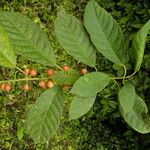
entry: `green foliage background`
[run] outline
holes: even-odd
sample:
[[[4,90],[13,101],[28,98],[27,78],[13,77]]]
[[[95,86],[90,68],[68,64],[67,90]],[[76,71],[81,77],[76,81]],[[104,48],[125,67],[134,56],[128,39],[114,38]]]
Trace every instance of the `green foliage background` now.
[[[20,150],[108,150],[112,149],[119,150],[136,150],[148,150],[150,143],[150,134],[142,135],[132,130],[122,119],[117,103],[116,86],[112,84],[109,88],[105,89],[102,93],[97,96],[97,100],[92,109],[88,114],[77,120],[69,122],[68,120],[68,111],[69,105],[72,99],[70,95],[66,93],[64,117],[62,118],[62,122],[58,132],[49,143],[45,145],[35,144],[33,142],[26,133],[25,123],[26,111],[30,108],[32,103],[34,103],[38,95],[42,92],[38,87],[38,83],[33,82],[33,87],[29,93],[24,93],[21,89],[22,83],[15,84],[14,90],[9,94],[0,92],[0,149],[5,150],[9,149]],[[58,43],[54,34],[53,22],[61,5],[63,5],[68,12],[74,15],[81,20],[82,20],[84,9],[88,1],[89,0],[17,0],[0,0],[0,11],[16,11],[27,16],[39,25],[48,35],[57,56],[57,60],[61,66],[65,63],[75,67],[76,61],[64,51]],[[133,73],[132,59],[132,55],[130,47],[133,36],[148,20],[150,17],[150,4],[149,0],[97,0],[97,2],[115,18],[123,30],[125,36],[126,44],[130,46],[128,48],[131,57],[130,66],[128,63],[128,72]],[[131,79],[136,87],[138,94],[144,99],[150,109],[149,95],[150,91],[150,37],[148,37],[143,63],[140,71],[136,74],[134,79]],[[99,54],[98,55],[98,69],[107,73],[112,73],[118,76],[122,76],[122,70],[119,66],[114,65]],[[19,57],[18,62],[20,68],[25,68],[26,66],[39,69],[40,75],[38,76],[43,76],[45,68],[42,65],[31,62]],[[23,77],[18,71],[0,68],[0,80],[11,78]]]

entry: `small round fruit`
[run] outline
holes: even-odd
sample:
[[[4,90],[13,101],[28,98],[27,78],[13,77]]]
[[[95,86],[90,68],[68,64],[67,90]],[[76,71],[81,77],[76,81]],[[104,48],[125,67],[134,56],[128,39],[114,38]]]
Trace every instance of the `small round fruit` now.
[[[4,86],[4,91],[5,91],[9,92],[11,89],[11,85],[7,84]]]
[[[50,88],[52,88],[54,85],[53,81],[51,80],[50,79],[47,83],[47,87]]]
[[[25,69],[24,70],[24,74],[27,75],[29,74],[30,70],[31,69],[27,68]]]
[[[64,64],[63,69],[65,71],[67,71],[71,68],[69,66],[65,65]]]
[[[69,90],[70,89],[70,85],[66,84],[65,84],[62,86],[63,90]]]
[[[88,73],[88,70],[85,68],[84,68],[80,70],[80,72],[83,76],[84,75]]]
[[[23,87],[24,92],[25,91],[29,91],[30,89],[30,88],[29,84],[25,84]]]
[[[54,75],[54,70],[52,69],[48,69],[47,71],[47,75],[50,76]]]
[[[42,79],[39,83],[39,86],[43,89],[47,88],[46,87],[46,82],[43,80]]]
[[[1,84],[0,88],[1,90],[5,90],[5,88],[6,84],[4,83],[2,84]]]
[[[37,71],[33,69],[31,69],[29,73],[30,73],[30,75],[34,77],[35,76],[37,75]]]

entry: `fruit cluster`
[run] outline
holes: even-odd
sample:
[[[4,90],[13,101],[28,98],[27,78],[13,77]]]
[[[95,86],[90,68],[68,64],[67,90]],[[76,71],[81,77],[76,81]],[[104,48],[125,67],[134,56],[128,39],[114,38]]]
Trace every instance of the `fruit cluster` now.
[[[54,82],[51,80],[42,80],[42,78],[39,82],[39,84],[38,84],[40,88],[44,89],[48,88],[52,88],[54,86]],[[33,77],[37,76],[38,72],[36,71],[38,70],[32,69],[27,68],[23,70],[23,72],[25,76],[29,76]],[[0,90],[8,92],[12,89],[12,86],[11,85],[7,83],[4,83],[0,85]],[[53,76],[55,73],[56,72],[52,69],[47,69],[49,70],[46,70],[47,75],[49,76]],[[23,90],[27,92],[28,91],[29,91],[31,87],[30,86],[27,82],[24,86],[23,84]],[[86,68],[84,68],[80,70],[80,73],[83,75],[87,74],[88,72]],[[66,90],[70,89],[70,85],[65,84],[63,85],[62,86],[63,90]],[[70,67],[66,65],[65,64],[62,68],[62,70],[67,71],[69,71]]]

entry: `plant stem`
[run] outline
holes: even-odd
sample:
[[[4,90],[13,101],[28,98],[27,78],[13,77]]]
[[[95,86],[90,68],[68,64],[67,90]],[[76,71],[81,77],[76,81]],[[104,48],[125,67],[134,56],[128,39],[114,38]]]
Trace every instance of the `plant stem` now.
[[[4,83],[13,82],[18,82],[27,81],[31,81],[42,80],[46,80],[50,78],[19,78],[21,79],[8,80],[0,81],[0,83]]]
[[[62,71],[64,70],[60,67],[61,66],[56,65],[56,67]]]
[[[129,78],[133,76],[136,72],[132,73],[131,75],[125,76],[126,74],[126,68],[123,69],[125,69],[125,73],[123,77],[115,77],[111,78],[116,84],[118,87],[119,89],[119,85],[117,81],[115,80],[123,80],[124,83],[124,80]],[[125,67],[125,66],[124,65],[124,67]]]
[[[136,72],[135,72],[130,75],[129,75],[125,77],[129,78],[136,74]]]
[[[125,77],[127,73],[127,70],[125,65],[123,65],[124,71],[124,76],[122,77]]]
[[[116,80],[120,80],[127,79],[133,76],[136,72],[135,72],[132,74],[127,76],[119,77],[114,77],[110,79]]]
[[[117,81],[115,80],[113,80],[117,86],[119,89],[119,85]]]
[[[24,71],[20,69],[20,68],[16,66],[17,69],[24,74]]]
[[[97,72],[99,70],[94,66],[95,71]]]

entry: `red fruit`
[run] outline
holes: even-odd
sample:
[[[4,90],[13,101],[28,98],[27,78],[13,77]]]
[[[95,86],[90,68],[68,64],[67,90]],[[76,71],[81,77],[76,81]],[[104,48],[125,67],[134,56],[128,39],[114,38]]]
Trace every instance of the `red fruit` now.
[[[47,71],[47,75],[50,76],[54,75],[54,70],[52,69],[48,69]]]
[[[36,76],[37,75],[37,71],[33,69],[31,69],[29,73],[30,73],[31,76]]]
[[[29,74],[30,70],[31,69],[27,68],[25,69],[24,70],[24,74],[27,75]]]
[[[43,80],[42,79],[39,83],[39,86],[44,89],[46,88],[46,82]]]
[[[5,90],[5,88],[6,84],[4,83],[2,84],[1,84],[0,88],[1,90]]]
[[[66,84],[65,84],[62,86],[63,90],[69,90],[70,89],[70,85]]]
[[[65,65],[64,64],[63,69],[65,71],[67,71],[71,68],[69,66]]]
[[[84,75],[88,73],[88,70],[85,68],[84,68],[80,70],[80,72],[83,76]]]
[[[25,84],[23,87],[24,92],[25,91],[29,91],[30,87],[29,84]]]
[[[53,81],[51,80],[50,79],[47,83],[47,87],[50,88],[52,88],[54,85]]]
[[[5,91],[9,92],[11,89],[11,85],[7,84],[5,84],[4,88],[4,92]]]

